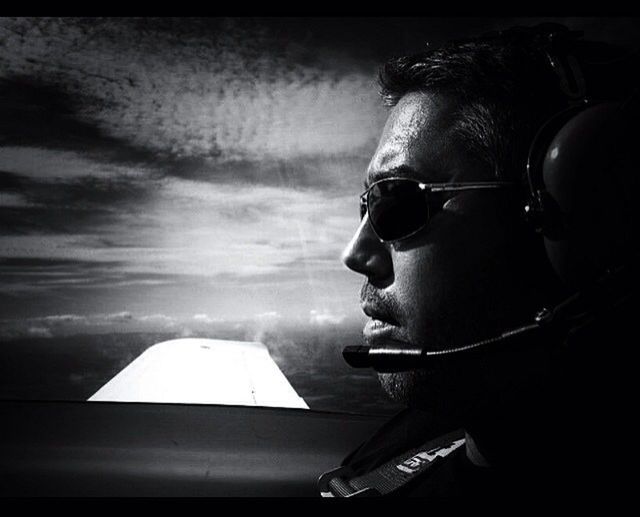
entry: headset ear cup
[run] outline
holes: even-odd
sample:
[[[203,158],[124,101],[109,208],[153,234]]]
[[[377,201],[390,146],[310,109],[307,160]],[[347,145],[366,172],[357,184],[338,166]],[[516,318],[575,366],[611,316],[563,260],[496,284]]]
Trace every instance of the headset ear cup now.
[[[553,239],[560,239],[564,232],[565,221],[560,207],[554,198],[549,193],[546,188],[543,175],[543,169],[550,156],[551,143],[567,122],[587,108],[587,104],[580,105],[571,107],[556,114],[544,123],[536,135],[529,149],[526,172],[529,190],[528,198],[524,207],[525,218],[534,231]]]
[[[620,145],[630,126],[622,123],[623,115],[620,103],[609,102],[596,105],[583,110],[569,118],[559,129],[550,141],[540,168],[542,185],[538,187],[543,224],[544,244],[549,261],[560,278],[571,288],[581,289],[622,257],[631,244],[629,240],[632,233],[628,227],[634,219],[629,216],[632,208],[622,201],[630,170],[625,164],[631,157],[632,152],[628,144]]]

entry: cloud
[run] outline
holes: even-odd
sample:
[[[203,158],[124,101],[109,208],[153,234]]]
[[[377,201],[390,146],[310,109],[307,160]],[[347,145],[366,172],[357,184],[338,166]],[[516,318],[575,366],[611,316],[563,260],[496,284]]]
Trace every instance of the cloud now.
[[[50,329],[43,327],[29,327],[26,332],[28,336],[33,337],[41,337],[48,338],[53,337],[53,335]]]
[[[267,337],[275,332],[275,333],[280,334],[280,327],[284,320],[282,314],[277,311],[272,310],[254,314],[253,321],[247,323],[246,330],[247,339],[251,341],[264,342]]]
[[[321,311],[313,309],[309,314],[309,323],[313,325],[336,325],[341,323],[346,320],[346,316],[342,315],[337,315],[332,313],[326,309]]]
[[[189,338],[194,336],[195,335],[193,330],[188,327],[183,327],[180,332],[180,337],[183,338]]]
[[[0,208],[23,208],[32,206],[32,204],[26,199],[24,195],[18,193],[6,192],[0,192]]]
[[[133,316],[130,312],[126,311],[122,311],[124,312],[112,313],[114,314],[108,314],[104,315],[104,319],[108,321],[129,321],[133,320]]]
[[[52,315],[41,318],[42,321],[49,323],[66,323],[75,322],[73,323],[81,322],[85,322],[89,319],[85,316],[74,314],[63,314],[61,315]]]
[[[11,338],[22,337],[51,337],[82,333],[122,331],[122,323],[127,323],[127,331],[145,332],[152,332],[175,331],[188,322],[166,314],[135,315],[127,311],[112,313],[74,314],[53,314],[35,317],[0,319],[0,336]]]
[[[323,263],[317,260],[330,254],[335,259],[333,268],[340,268],[339,252],[357,223],[352,195],[336,197],[322,191],[256,186],[219,185],[189,180],[167,179],[161,182],[153,200],[130,213],[124,211],[95,225],[70,234],[0,235],[0,254],[6,258],[74,261],[95,264],[88,277],[69,276],[69,285],[83,283],[82,278],[100,279],[95,268],[102,264],[109,283],[115,282],[154,285],[172,280],[169,276],[159,277],[151,275],[196,275],[214,277],[224,274],[247,276],[276,272],[301,259],[309,258],[312,270]],[[63,283],[64,279],[49,279],[42,285]],[[148,275],[144,277],[131,278],[130,275]]]
[[[169,316],[162,314],[154,314],[150,315],[145,315],[138,318],[139,321],[148,322],[159,322],[169,324],[175,324],[176,320],[176,317]]]
[[[154,179],[128,176],[124,173],[108,177],[95,177],[87,176],[58,179],[48,176],[48,160],[40,163],[39,175],[27,176],[14,173],[0,172],[0,213],[1,217],[0,234],[11,235],[46,234],[64,234],[81,233],[85,231],[101,232],[128,222],[132,213],[138,213],[144,209],[144,204],[152,197],[154,190]],[[4,149],[0,148],[0,156]],[[51,150],[50,154],[57,154]]]
[[[248,317],[255,313],[276,310],[284,314],[308,317],[311,307],[344,306],[351,292],[357,293],[356,275],[348,275],[340,261],[340,252],[358,223],[356,196],[347,191],[339,194],[316,189],[280,188],[274,186],[221,184],[177,178],[165,178],[156,182],[152,195],[108,217],[96,218],[93,225],[82,223],[74,232],[0,235],[0,272],[3,278],[2,316],[77,310],[74,301],[81,296],[88,312],[100,312],[107,306],[115,312],[124,305],[133,314],[160,313],[192,317],[195,313],[218,317]]]
[[[247,30],[238,25],[211,32],[207,38],[180,38],[150,26],[143,32],[127,23],[101,21],[90,27],[77,20],[34,19],[0,20],[4,38],[3,70],[6,77],[35,76],[48,88],[55,86],[65,98],[62,103],[73,101],[72,112],[78,121],[95,127],[96,134],[126,142],[134,148],[148,149],[173,158],[202,157],[215,160],[262,159],[269,157],[290,158],[301,155],[328,154],[360,155],[372,146],[385,116],[375,90],[373,71],[364,74],[355,66],[351,72],[337,71],[309,62],[293,62],[287,56],[267,50],[280,40],[268,31]],[[59,116],[70,115],[59,109]]]
[[[45,19],[0,19],[0,31],[4,46],[0,53],[0,92],[7,101],[0,108],[4,147],[0,147],[0,257],[16,261],[10,268],[2,265],[4,300],[37,300],[39,313],[47,307],[70,313],[77,310],[73,301],[82,295],[91,312],[127,307],[135,314],[168,311],[168,300],[179,300],[170,309],[192,314],[242,313],[244,317],[273,307],[288,314],[295,300],[329,296],[336,286],[320,285],[340,271],[339,254],[357,222],[356,187],[385,115],[372,84],[374,69],[349,64],[346,55],[334,62],[323,52],[309,53],[287,42],[265,21],[263,30],[246,29],[245,22],[183,21],[168,28],[160,21]],[[291,293],[291,301],[277,302],[276,291]],[[34,267],[24,261],[39,261],[66,265]],[[28,312],[26,307],[2,310],[9,314]]]
[[[282,319],[282,315],[277,311],[269,311],[261,313],[255,315],[255,320],[262,323],[274,323],[279,321]]]
[[[196,321],[197,322],[207,324],[220,323],[224,321],[222,318],[212,318],[206,314],[195,314],[192,319]]]
[[[74,151],[65,151],[25,146],[6,146],[0,148],[0,169],[24,176],[29,177],[53,179],[53,178],[66,179],[90,177],[105,178],[135,178],[143,175],[144,170],[138,166],[134,168],[88,158]]]
[[[155,220],[154,227],[161,229],[159,246],[146,255],[146,259],[162,271],[207,276],[231,275],[250,276],[287,270],[290,264],[309,258],[313,260],[329,255],[333,257],[333,265],[327,261],[320,267],[340,268],[339,255],[357,222],[353,196],[335,196],[319,191],[256,186],[242,187],[231,185],[217,185],[187,180],[174,179],[167,182],[153,209],[147,212],[147,217]],[[310,264],[311,270],[317,269],[318,262]]]

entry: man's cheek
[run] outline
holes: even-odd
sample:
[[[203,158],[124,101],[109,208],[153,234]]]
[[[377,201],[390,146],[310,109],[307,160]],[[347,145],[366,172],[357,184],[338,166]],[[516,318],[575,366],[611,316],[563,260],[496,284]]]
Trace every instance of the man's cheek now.
[[[434,298],[440,290],[438,274],[432,270],[426,260],[417,259],[413,264],[407,264],[407,267],[397,273],[396,280],[397,292],[407,323],[413,323],[426,317],[434,310]]]

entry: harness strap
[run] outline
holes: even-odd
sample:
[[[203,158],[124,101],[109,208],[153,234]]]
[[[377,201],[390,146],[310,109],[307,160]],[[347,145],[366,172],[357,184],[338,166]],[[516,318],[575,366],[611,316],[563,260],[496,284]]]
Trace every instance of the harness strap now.
[[[387,462],[367,473],[360,475],[355,474],[350,466],[346,465],[325,473],[320,477],[318,484],[322,497],[349,497],[380,496],[387,495],[397,490],[441,463],[445,458],[464,444],[465,440],[460,430],[443,436],[436,440],[432,440],[420,446],[395,457]]]

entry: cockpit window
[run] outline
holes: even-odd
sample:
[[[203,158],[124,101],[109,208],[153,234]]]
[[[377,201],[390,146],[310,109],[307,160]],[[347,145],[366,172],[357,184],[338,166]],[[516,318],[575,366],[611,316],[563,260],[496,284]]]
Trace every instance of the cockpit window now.
[[[340,255],[359,224],[358,194],[387,117],[375,80],[379,65],[394,56],[407,55],[430,45],[524,23],[521,19],[268,18],[0,18],[0,399],[106,400],[277,405],[335,411],[386,413],[399,409],[384,394],[373,370],[352,370],[340,356],[344,346],[361,344],[365,317],[358,302],[362,279],[342,265]],[[577,18],[569,25],[637,46],[637,26],[623,19]]]
[[[357,193],[386,115],[375,90],[376,59],[354,52],[356,39],[331,46],[327,35],[342,26],[340,21],[220,19],[201,20],[8,18],[0,20],[3,43],[1,52],[0,241],[1,309],[0,398],[8,399],[86,400],[158,343],[193,338],[262,344],[297,395],[312,409],[379,413],[395,409],[382,392],[374,372],[351,370],[341,358],[342,347],[360,343],[364,317],[359,306],[360,280],[342,265],[339,256],[358,223]],[[153,365],[163,375],[152,380],[165,399],[194,377]],[[163,361],[178,368],[165,347]]]

